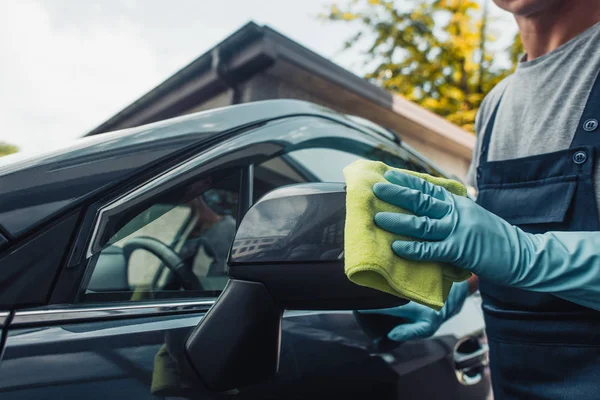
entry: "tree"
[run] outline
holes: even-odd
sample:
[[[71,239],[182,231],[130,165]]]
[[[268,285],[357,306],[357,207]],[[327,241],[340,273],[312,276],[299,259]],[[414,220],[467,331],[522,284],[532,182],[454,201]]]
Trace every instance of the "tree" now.
[[[369,71],[365,77],[392,92],[400,94],[469,131],[473,131],[475,116],[483,98],[498,82],[512,72],[523,47],[517,37],[509,49],[493,50],[490,45],[496,38],[491,32],[486,0],[482,11],[478,1],[468,0],[414,0],[398,2],[391,0],[352,0],[341,7],[333,3],[325,17],[330,20],[356,24],[361,28],[345,42],[345,49],[368,44],[367,50],[363,52],[365,64]],[[512,66],[498,66],[493,62],[503,52],[511,60]]]
[[[18,152],[18,147],[9,144],[4,142],[0,142],[0,157],[14,153]]]

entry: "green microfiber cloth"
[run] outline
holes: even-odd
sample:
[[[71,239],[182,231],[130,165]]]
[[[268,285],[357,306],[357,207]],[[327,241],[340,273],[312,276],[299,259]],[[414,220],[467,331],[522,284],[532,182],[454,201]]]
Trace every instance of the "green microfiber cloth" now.
[[[466,196],[466,188],[459,182],[429,175],[390,167],[381,162],[359,160],[346,167],[343,171],[346,182],[346,215],[344,252],[345,262],[345,272],[348,278],[356,284],[380,290],[439,310],[443,307],[453,283],[466,280],[470,277],[471,273],[448,264],[408,260],[398,257],[392,250],[391,245],[396,240],[414,240],[387,232],[377,227],[374,222],[375,214],[383,211],[407,213],[407,211],[378,199],[373,193],[372,188],[376,182],[387,182],[384,177],[386,171],[395,170],[416,176],[443,187],[457,195]]]

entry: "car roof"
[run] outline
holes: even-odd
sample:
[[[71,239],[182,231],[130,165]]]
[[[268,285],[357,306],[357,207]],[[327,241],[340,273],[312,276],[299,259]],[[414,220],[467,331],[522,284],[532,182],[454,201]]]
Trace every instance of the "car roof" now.
[[[83,200],[149,170],[158,163],[180,156],[210,142],[218,140],[241,128],[256,126],[267,121],[294,116],[310,116],[326,118],[352,127],[370,135],[376,135],[374,131],[328,108],[304,101],[292,100],[269,100],[220,108],[183,116],[133,128],[82,138],[67,147],[49,152],[34,154],[18,154],[0,159],[0,231],[10,238],[18,237],[43,221]]]
[[[83,156],[108,151],[116,151],[149,143],[172,141],[178,138],[191,137],[195,142],[199,139],[208,139],[221,133],[245,126],[279,118],[304,115],[309,116],[318,116],[350,123],[349,119],[343,115],[323,106],[304,101],[283,99],[279,100],[268,100],[223,107],[181,116],[131,128],[80,138],[66,146],[49,152],[19,153],[0,158],[0,176],[6,175],[17,170],[40,164],[79,158]],[[365,125],[357,123],[358,127]]]

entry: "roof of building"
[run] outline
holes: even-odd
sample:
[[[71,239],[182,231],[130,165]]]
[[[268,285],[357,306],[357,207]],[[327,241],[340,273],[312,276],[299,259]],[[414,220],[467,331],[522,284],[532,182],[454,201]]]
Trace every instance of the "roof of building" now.
[[[311,84],[325,96],[340,104],[340,111],[346,112],[360,109],[360,116],[371,119],[380,124],[396,130],[403,134],[409,132],[423,142],[433,144],[464,157],[470,157],[475,140],[472,135],[442,118],[399,96],[394,95],[348,71],[270,28],[250,22],[124,109],[87,134],[92,135],[156,121],[178,115],[228,89],[246,81],[256,74],[269,70],[283,79],[295,79],[297,83],[310,79]]]

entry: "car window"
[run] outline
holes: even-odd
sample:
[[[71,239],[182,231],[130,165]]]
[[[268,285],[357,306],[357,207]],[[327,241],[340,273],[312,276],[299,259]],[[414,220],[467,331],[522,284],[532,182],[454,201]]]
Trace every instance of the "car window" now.
[[[307,182],[344,182],[343,170],[346,166],[359,159],[368,159],[380,161],[395,167],[422,172],[427,172],[423,166],[407,157],[401,157],[373,146],[370,151],[364,152],[359,155],[350,152],[332,148],[310,148],[293,151],[265,162],[255,168],[254,195],[255,201],[274,188],[289,184]]]
[[[330,182],[344,182],[343,169],[346,166],[359,159],[364,159],[365,157],[350,153],[334,149],[318,148],[300,150],[290,153],[289,157],[312,173],[319,181]]]
[[[146,224],[142,214],[135,222],[140,227],[127,236],[115,243],[116,247],[122,248],[127,242],[136,237],[152,237],[164,243],[173,244],[179,231],[181,231],[192,214],[192,210],[190,206],[186,205],[181,205],[165,210],[160,210],[169,206],[158,204],[152,207],[162,215]],[[130,283],[134,286],[143,286],[151,283],[161,264],[160,259],[147,251],[137,250],[131,254],[128,265],[128,278]]]
[[[130,212],[119,222],[118,229],[111,235],[102,251],[92,261],[90,278],[80,292],[80,301],[88,302],[109,301],[136,301],[166,298],[178,298],[217,295],[226,285],[228,273],[226,259],[235,234],[240,176],[239,170],[217,176],[201,178]]]

